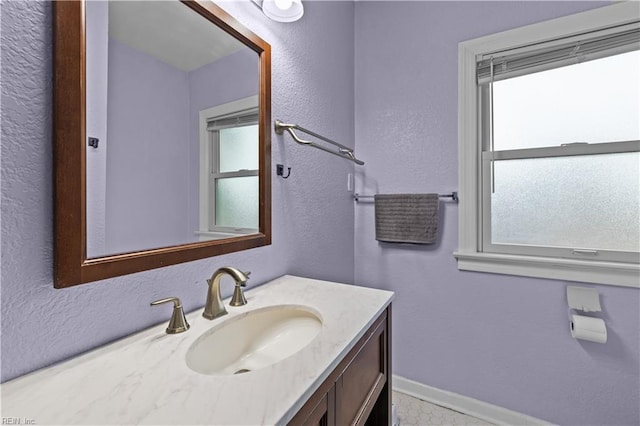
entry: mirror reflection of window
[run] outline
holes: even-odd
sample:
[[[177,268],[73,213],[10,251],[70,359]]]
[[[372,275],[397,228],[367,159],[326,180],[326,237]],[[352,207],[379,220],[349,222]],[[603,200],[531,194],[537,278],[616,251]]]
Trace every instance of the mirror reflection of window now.
[[[208,126],[212,145],[211,174],[209,181],[209,190],[212,204],[210,212],[209,230],[215,232],[245,233],[250,232],[256,232],[258,228],[258,116],[257,111],[242,118],[234,118],[230,120],[238,120],[239,124],[215,128],[215,122]]]
[[[259,113],[257,96],[252,96],[208,108],[200,111],[200,204],[199,228],[196,233],[201,240],[219,239],[259,232]]]

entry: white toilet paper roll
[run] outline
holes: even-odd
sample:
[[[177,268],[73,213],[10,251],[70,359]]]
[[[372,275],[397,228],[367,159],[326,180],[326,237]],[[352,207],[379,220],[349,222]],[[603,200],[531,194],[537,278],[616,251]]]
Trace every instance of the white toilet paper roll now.
[[[606,343],[607,339],[607,331],[605,322],[602,319],[598,318],[576,315],[571,315],[571,320],[570,325],[572,338],[584,340],[599,343]]]

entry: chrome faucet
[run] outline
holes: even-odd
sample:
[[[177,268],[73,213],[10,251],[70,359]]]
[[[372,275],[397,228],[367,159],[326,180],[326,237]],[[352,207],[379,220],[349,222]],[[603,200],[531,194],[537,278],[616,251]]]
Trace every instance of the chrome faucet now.
[[[232,267],[222,267],[215,271],[211,278],[207,280],[209,286],[203,317],[212,320],[228,313],[222,301],[220,289],[220,282],[223,275],[228,273],[235,281],[235,287],[233,296],[230,305],[233,306],[241,306],[247,303],[242,287],[245,287],[250,272],[244,272]]]

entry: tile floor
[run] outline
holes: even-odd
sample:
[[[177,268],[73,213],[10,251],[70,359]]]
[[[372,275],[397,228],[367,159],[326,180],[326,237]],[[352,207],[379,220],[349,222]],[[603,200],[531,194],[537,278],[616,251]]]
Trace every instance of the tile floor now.
[[[451,425],[462,426],[487,426],[492,424],[479,419],[415,398],[399,392],[393,391],[392,401],[397,406],[397,410],[400,426],[447,426]]]

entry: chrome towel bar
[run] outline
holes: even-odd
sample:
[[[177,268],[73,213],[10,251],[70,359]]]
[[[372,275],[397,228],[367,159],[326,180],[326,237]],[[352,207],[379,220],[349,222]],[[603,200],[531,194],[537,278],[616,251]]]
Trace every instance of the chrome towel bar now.
[[[353,149],[347,147],[323,136],[302,127],[296,124],[286,124],[277,119],[274,124],[275,132],[280,135],[286,130],[297,143],[313,147],[354,162],[359,165],[364,165],[363,161],[359,160],[355,157]],[[299,138],[294,131],[295,129],[305,133],[331,144],[337,147],[337,151],[311,141],[304,140]]]
[[[459,201],[458,192],[453,191],[455,192],[453,192],[449,194],[438,194],[438,197],[443,198],[450,198],[454,201],[457,202]],[[363,195],[356,193],[355,193],[353,197],[356,202],[358,202],[362,199],[371,199],[375,197],[374,195]]]

